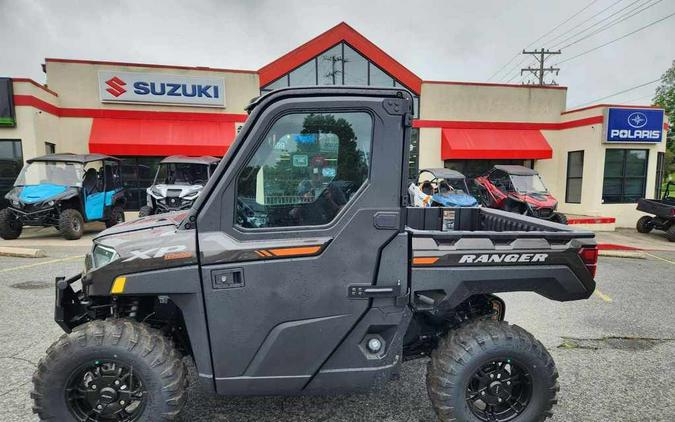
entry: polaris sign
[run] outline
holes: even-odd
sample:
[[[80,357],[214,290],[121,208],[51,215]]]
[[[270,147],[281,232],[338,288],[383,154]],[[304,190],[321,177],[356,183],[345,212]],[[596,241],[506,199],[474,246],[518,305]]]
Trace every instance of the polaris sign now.
[[[609,108],[607,112],[606,125],[607,129],[606,138],[606,142],[627,143],[657,143],[661,142],[663,130],[664,118],[664,110],[660,109],[634,108]]]
[[[160,73],[130,72],[99,71],[98,76],[100,98],[102,102],[123,103],[167,104],[191,106],[225,107],[225,101],[224,78],[216,78],[190,77]]]

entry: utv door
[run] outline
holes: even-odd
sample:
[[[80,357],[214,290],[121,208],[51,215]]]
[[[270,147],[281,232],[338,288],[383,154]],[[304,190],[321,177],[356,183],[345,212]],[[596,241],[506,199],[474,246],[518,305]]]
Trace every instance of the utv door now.
[[[197,223],[201,270],[217,392],[224,394],[272,394],[297,392],[305,388],[344,341],[371,305],[372,300],[350,297],[350,287],[375,285],[381,252],[400,233],[401,191],[405,141],[408,131],[404,123],[410,99],[393,97],[393,90],[386,91],[392,98],[383,100],[381,92],[362,90],[364,97],[344,96],[294,98],[277,92],[257,107],[210,184],[211,191],[202,201]],[[407,264],[406,247],[399,253],[405,269]]]

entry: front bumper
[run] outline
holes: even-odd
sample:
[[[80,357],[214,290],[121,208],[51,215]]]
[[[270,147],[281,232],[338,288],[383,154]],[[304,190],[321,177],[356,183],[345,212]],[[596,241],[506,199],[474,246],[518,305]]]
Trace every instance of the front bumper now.
[[[9,208],[24,225],[41,225],[50,222],[55,219],[56,211],[55,206],[40,208],[29,206],[20,209],[13,206]]]
[[[55,321],[66,333],[70,333],[75,326],[79,325],[78,321],[86,315],[86,309],[81,299],[71,286],[74,282],[83,278],[81,273],[66,279],[65,277],[56,277],[55,282],[55,304],[54,317]]]

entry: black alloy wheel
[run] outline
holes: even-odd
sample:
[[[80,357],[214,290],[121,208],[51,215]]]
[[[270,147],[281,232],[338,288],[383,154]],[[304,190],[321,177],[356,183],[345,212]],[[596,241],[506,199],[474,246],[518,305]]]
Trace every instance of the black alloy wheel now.
[[[528,372],[518,363],[509,358],[502,358],[482,365],[472,376],[466,388],[466,401],[470,410],[479,420],[487,422],[505,422],[513,420],[519,415],[523,413],[530,401],[532,394],[532,379]]]
[[[133,366],[114,360],[98,360],[83,365],[79,370],[75,371],[68,381],[65,392],[67,404],[73,416],[78,422],[97,421],[105,422],[109,421],[124,422],[132,422],[140,420],[147,402],[144,384],[138,372],[134,373]]]

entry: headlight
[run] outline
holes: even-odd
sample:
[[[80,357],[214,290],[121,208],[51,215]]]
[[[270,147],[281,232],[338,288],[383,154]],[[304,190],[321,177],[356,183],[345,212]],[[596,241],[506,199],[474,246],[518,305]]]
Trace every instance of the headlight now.
[[[54,206],[55,202],[53,200],[49,200],[51,201],[48,201],[47,205],[51,207]]]
[[[93,250],[92,255],[92,263],[94,269],[102,267],[119,258],[119,256],[115,250],[111,248],[100,245],[96,245]]]
[[[19,207],[21,206],[20,202],[17,200],[12,200],[11,202],[13,206],[18,208]]]
[[[194,191],[196,192],[189,193],[186,195],[185,195],[183,199],[188,200],[193,200],[197,198],[199,196],[200,192],[201,191]]]

